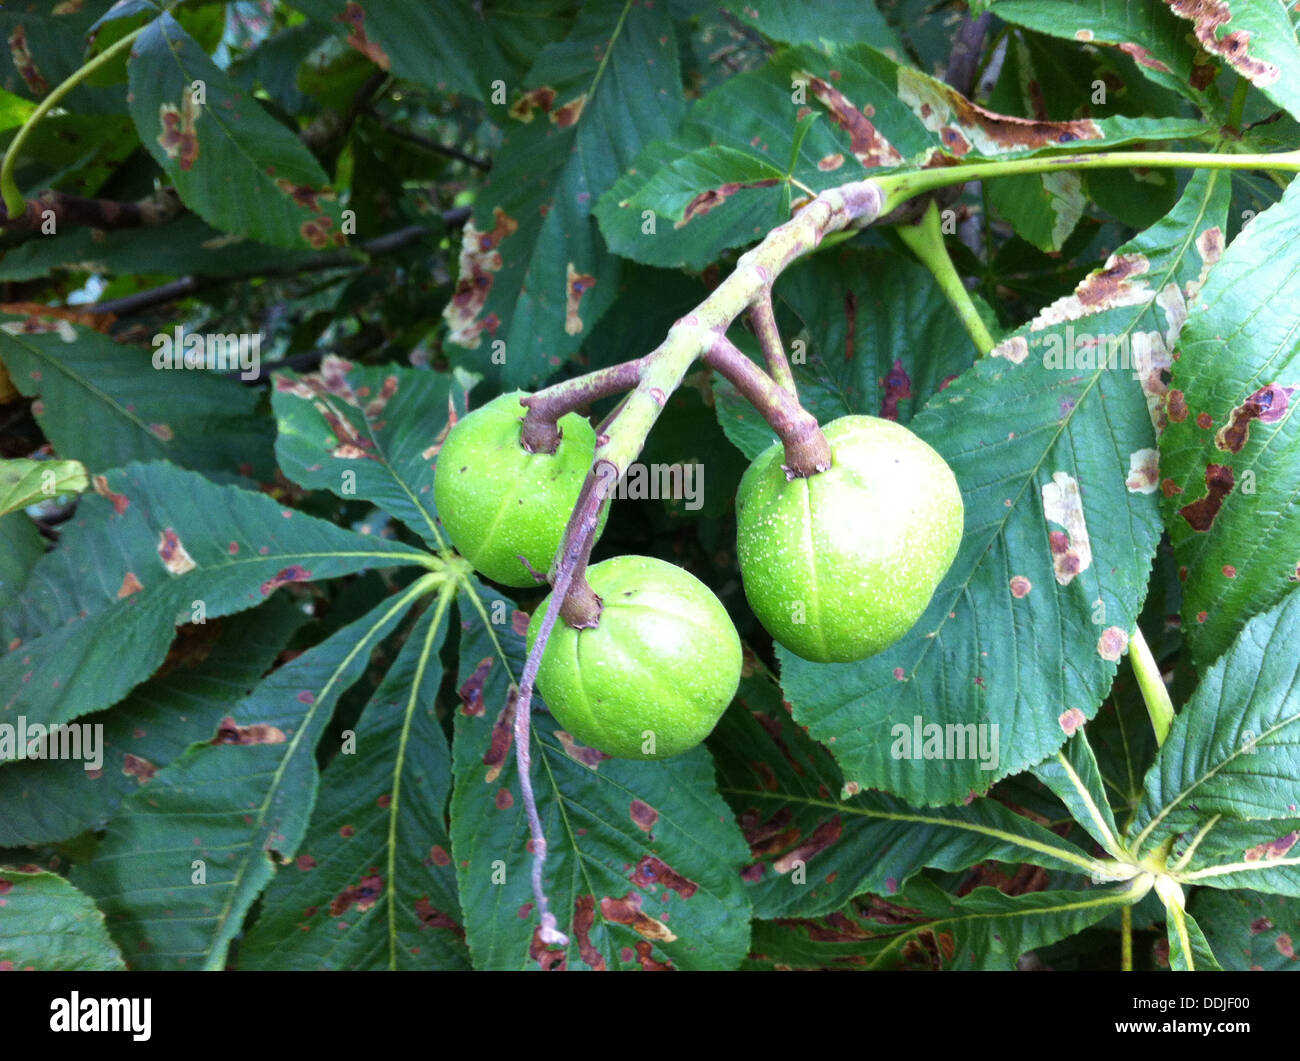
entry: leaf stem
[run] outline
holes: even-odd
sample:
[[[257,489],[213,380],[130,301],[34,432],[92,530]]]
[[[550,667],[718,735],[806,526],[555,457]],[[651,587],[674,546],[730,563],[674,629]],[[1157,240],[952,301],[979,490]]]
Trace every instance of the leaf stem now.
[[[1126,905],[1121,908],[1121,970],[1130,973],[1133,969],[1133,928],[1132,905]]]
[[[114,61],[121,52],[128,50],[146,26],[141,26],[77,69],[45,97],[19,129],[4,156],[0,169],[0,189],[8,219],[15,219],[26,213],[27,204],[16,183],[14,176],[16,163],[26,142],[39,122],[75,87],[99,69]]]
[[[973,341],[980,356],[987,355],[996,345],[955,267],[944,243],[938,206],[932,200],[920,221],[912,225],[898,226],[896,233],[930,271]]]
[[[886,195],[881,217],[908,200],[922,193],[956,184],[1010,175],[1110,168],[1187,168],[1277,170],[1300,173],[1300,151],[1269,154],[1224,154],[1209,152],[1183,152],[1118,151],[1107,153],[1068,154],[1015,159],[983,160],[974,163],[928,169],[907,173],[883,174],[874,179]]]
[[[1129,659],[1136,678],[1153,727],[1158,746],[1162,746],[1169,734],[1175,714],[1172,702],[1156,661],[1139,627],[1135,627],[1129,643]]]

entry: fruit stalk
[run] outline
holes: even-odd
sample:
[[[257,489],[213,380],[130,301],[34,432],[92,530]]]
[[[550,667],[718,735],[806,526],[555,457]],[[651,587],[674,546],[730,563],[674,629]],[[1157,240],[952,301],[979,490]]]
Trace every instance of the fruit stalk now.
[[[775,319],[770,286],[749,306],[748,317],[763,351],[769,374],[776,384],[791,395],[796,395],[796,388],[791,368],[785,354],[783,345]]]
[[[558,422],[564,415],[584,407],[601,398],[627,391],[637,385],[647,358],[640,358],[595,371],[554,385],[520,400],[527,410],[521,434],[521,443],[531,453],[554,453],[558,446],[560,437]]]
[[[803,409],[795,397],[762,372],[724,335],[718,335],[703,356],[703,361],[729,381],[755,408],[774,431],[784,446],[784,466],[788,478],[806,478],[831,468],[830,447],[814,416]]]

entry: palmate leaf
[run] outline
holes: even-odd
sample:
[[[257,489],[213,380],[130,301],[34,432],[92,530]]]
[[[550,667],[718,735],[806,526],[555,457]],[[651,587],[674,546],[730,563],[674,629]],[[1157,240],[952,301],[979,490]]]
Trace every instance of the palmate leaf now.
[[[33,414],[60,457],[79,460],[95,473],[136,460],[166,459],[200,471],[229,474],[270,474],[271,427],[266,419],[257,415],[258,393],[236,380],[202,370],[154,370],[152,351],[116,342],[107,335],[53,316],[0,314],[0,359],[7,367],[14,385],[26,396],[35,398]]]
[[[738,21],[753,26],[769,39],[790,44],[815,44],[821,41],[854,40],[868,40],[879,49],[889,51],[897,58],[904,56],[904,49],[896,33],[871,0],[823,0],[815,6],[796,0],[751,0],[730,12]]]
[[[1230,970],[1300,971],[1300,953],[1296,950],[1300,937],[1300,905],[1282,898],[1242,889],[1231,891],[1201,889],[1194,894],[1189,905],[1198,922],[1203,925],[1207,941],[1223,968]]]
[[[278,247],[318,249],[346,244],[338,203],[318,162],[301,140],[263,110],[257,100],[237,86],[168,13],[150,24],[134,42],[129,66],[131,114],[144,145],[172,180],[183,202],[216,228]],[[196,98],[194,84],[201,83],[207,99]]]
[[[953,872],[986,860],[1025,862],[1074,873],[1095,871],[1098,864],[1075,845],[993,800],[979,799],[964,807],[918,809],[879,792],[841,795],[842,779],[831,757],[792,721],[770,676],[750,657],[737,700],[708,741],[718,767],[719,789],[731,805],[750,845],[750,862],[742,871],[757,917],[813,917],[828,914],[862,891],[893,897],[926,866]]]
[[[1162,492],[1167,523],[1183,580],[1183,627],[1195,661],[1203,666],[1225,651],[1246,620],[1294,591],[1300,580],[1300,503],[1295,486],[1300,477],[1300,418],[1293,411],[1300,398],[1300,337],[1295,326],[1295,307],[1300,298],[1300,188],[1293,181],[1281,202],[1254,218],[1240,233],[1190,305],[1170,383],[1169,427],[1161,439]]]
[[[1144,796],[1129,829],[1137,855],[1146,854],[1172,835],[1192,828],[1214,816],[1255,821],[1296,817],[1300,801],[1300,654],[1300,594],[1291,594],[1283,604],[1251,620],[1228,652],[1206,671],[1192,698],[1179,713],[1146,778]]]
[[[367,568],[419,564],[428,554],[392,541],[359,535],[281,506],[266,495],[216,485],[199,475],[160,463],[133,464],[95,479],[96,494],[83,499],[75,519],[65,525],[59,548],[41,560],[18,599],[0,614],[0,628],[9,651],[0,660],[0,722],[26,716],[28,723],[53,724],[113,705],[163,663],[177,626],[203,616],[210,620],[257,605],[283,584],[335,577]]]
[[[773,922],[756,922],[748,969],[790,968],[876,969],[897,967],[942,970],[1012,970],[1021,954],[1073,935],[1105,918],[1108,914],[1135,901],[1135,892],[1127,885],[1086,892],[1044,891],[1011,896],[985,886],[956,899],[922,876],[914,880],[904,892],[886,899],[865,895],[827,917],[814,920],[784,919]]]
[[[696,104],[671,140],[650,144],[596,205],[602,233],[615,253],[649,265],[703,267],[729,248],[753,242],[790,216],[794,184],[814,192],[943,153],[952,157],[1023,156],[1085,143],[1088,149],[1196,136],[1205,129],[1200,123],[1182,119],[1112,117],[1064,122],[1039,122],[993,114],[970,103],[940,81],[895,62],[865,44],[801,47],[782,51],[761,69],[733,77]],[[799,125],[802,114],[822,115],[809,129]],[[654,230],[647,231],[647,210],[654,214]]]
[[[276,449],[279,465],[289,478],[308,489],[327,489],[343,498],[368,500],[403,522],[435,549],[445,545],[433,508],[433,471],[438,451],[451,426],[466,412],[466,392],[449,374],[392,366],[358,366],[329,354],[318,373],[299,377],[291,373],[276,374],[272,399],[279,426]]]
[[[363,675],[373,647],[393,629],[426,586],[423,579],[267,676],[207,741],[195,745],[124,802],[91,860],[75,868],[72,880],[95,898],[135,969],[223,968],[228,946],[252,904],[283,863],[292,859],[306,832],[319,784],[315,748],[340,695]]]
[[[281,871],[265,894],[259,918],[240,945],[239,966],[246,969],[457,969],[469,967],[444,816],[451,782],[450,753],[433,706],[443,674],[439,652],[447,631],[447,613],[454,594],[445,589],[435,604],[422,614],[355,728],[356,750],[338,755],[323,773],[320,798],[293,867]]]
[[[566,40],[546,46],[527,76],[527,92],[515,96],[503,120],[504,139],[476,201],[474,221],[464,229],[457,289],[445,311],[452,342],[480,352],[466,364],[496,364],[483,340],[505,341],[503,376],[509,386],[526,385],[575,353],[593,324],[615,299],[619,285],[619,262],[605,250],[590,214],[595,201],[647,142],[670,135],[684,110],[675,34],[667,6],[634,4],[629,0],[598,0],[583,5]]]
[[[712,761],[702,746],[665,761],[637,762],[608,758],[573,741],[535,697],[532,727],[532,777],[548,849],[546,888],[552,909],[571,942],[565,948],[541,944],[529,878],[531,858],[512,741],[513,699],[507,709],[508,691],[523,669],[526,616],[477,589],[461,592],[460,698],[453,749],[455,784],[451,805],[452,843],[469,948],[476,969],[735,968],[748,947],[750,912],[740,874],[746,851],[738,830],[716,788]]]
[[[1228,180],[1206,172],[1193,178],[1170,217],[1122,247],[1072,295],[1050,306],[929,402],[908,425],[946,458],[963,490],[967,522],[959,555],[916,626],[893,647],[861,663],[817,665],[779,649],[782,682],[797,720],[830,747],[850,783],[887,790],[915,803],[956,802],[1051,755],[1099,707],[1140,609],[1161,527],[1154,495],[1158,483],[1153,419],[1160,421],[1162,380],[1188,285],[1195,285],[1217,255],[1228,191]],[[998,726],[1000,742],[998,768],[982,772],[974,760],[893,758],[889,733],[919,716],[925,723]]]
[[[122,957],[106,929],[104,916],[90,899],[62,877],[49,872],[16,870],[0,866],[0,896],[4,905],[0,912],[0,970],[73,971],[91,971],[120,970],[124,968]]]
[[[31,759],[6,764],[0,771],[0,847],[15,847],[64,840],[91,829],[102,829],[126,796],[149,783],[156,771],[180,756],[191,744],[211,738],[221,720],[255,687],[306,615],[280,593],[259,607],[203,625],[187,627],[160,673],[132,691],[118,706],[82,719],[83,725],[100,726],[101,768],[88,770],[86,759]]]

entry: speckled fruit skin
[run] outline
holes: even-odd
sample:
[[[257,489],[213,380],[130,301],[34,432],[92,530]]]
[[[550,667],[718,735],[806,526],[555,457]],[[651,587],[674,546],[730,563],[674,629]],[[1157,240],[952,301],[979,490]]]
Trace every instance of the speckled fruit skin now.
[[[526,410],[518,403],[524,392],[506,393],[464,416],[449,433],[438,456],[434,475],[434,500],[440,520],[458,551],[480,572],[500,584],[527,588],[538,584],[516,556],[522,553],[536,570],[544,574],[550,566],[593,459],[596,442],[594,430],[584,418],[572,412],[559,420],[562,437],[555,454],[527,453],[520,443],[520,428]]]
[[[740,641],[723,605],[703,583],[682,569],[661,560],[638,556],[620,556],[589,567],[586,579],[603,602],[598,627],[578,630],[559,620],[554,627],[538,672],[537,685],[556,720],[574,739],[616,758],[644,760],[669,758],[695,747],[710,733],[738,690],[742,658]],[[527,642],[530,649],[542,624],[549,597],[536,609],[528,629]],[[654,753],[643,753],[646,730],[654,733]]]
[[[909,430],[890,420],[858,415],[840,418],[822,428],[832,450],[832,468],[815,476],[788,481],[782,467],[783,449],[778,443],[756,458],[744,475],[737,492],[738,556],[746,595],[757,617],[774,639],[803,658],[817,662],[849,662],[875,655],[896,641],[917,622],[955,557],[963,534],[964,510],[960,489],[950,469],[937,452]],[[801,602],[804,622],[795,621]]]

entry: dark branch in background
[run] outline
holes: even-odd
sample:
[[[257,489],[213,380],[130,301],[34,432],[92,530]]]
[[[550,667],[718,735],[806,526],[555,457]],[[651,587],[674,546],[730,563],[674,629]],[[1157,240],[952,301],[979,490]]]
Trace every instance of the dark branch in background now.
[[[430,152],[443,155],[462,162],[474,168],[484,171],[491,169],[491,160],[477,158],[448,145],[444,145],[436,141],[412,132],[382,117],[373,108],[367,113],[384,132],[398,139],[412,144]]]
[[[329,110],[322,112],[299,133],[299,137],[305,146],[327,164],[326,169],[332,169],[332,164],[352,127],[374,98],[389,81],[389,73],[377,69],[359,88],[344,112]]]
[[[968,11],[963,19],[961,27],[953,44],[944,78],[945,82],[965,97],[972,98],[985,36],[993,15],[986,12],[974,18]]]
[[[220,277],[186,277],[120,298],[87,305],[85,310],[96,313],[112,313],[120,318],[213,288],[259,276],[283,276],[359,266],[365,262],[353,251],[340,251],[319,255],[309,260],[286,267],[255,269],[243,274]],[[438,231],[432,226],[412,225],[381,236],[360,245],[358,249],[363,255],[373,258],[396,252]],[[449,228],[461,225],[471,216],[472,208],[466,206],[445,211],[441,217],[442,224]]]
[[[183,208],[175,189],[167,188],[133,202],[81,197],[49,188],[26,200],[26,213],[20,217],[9,218],[2,202],[0,206],[0,227],[12,230],[39,230],[46,220],[44,213],[52,212],[56,229],[86,226],[107,230],[164,225],[179,216]]]

